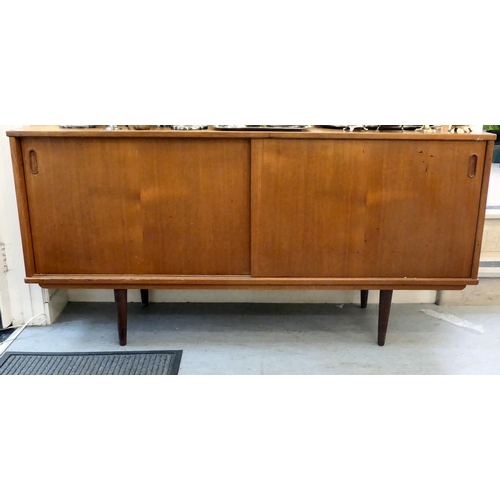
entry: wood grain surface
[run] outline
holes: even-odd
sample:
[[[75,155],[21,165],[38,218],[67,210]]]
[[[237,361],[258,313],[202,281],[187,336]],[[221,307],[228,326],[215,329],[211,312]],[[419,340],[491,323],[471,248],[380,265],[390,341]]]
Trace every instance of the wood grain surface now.
[[[35,272],[35,262],[32,236],[27,192],[24,171],[24,163],[21,145],[21,141],[10,136],[10,147],[12,160],[17,203],[21,234],[25,267],[26,276],[32,276]]]
[[[379,290],[386,289],[399,290],[420,289],[425,290],[462,289],[468,285],[474,285],[478,283],[478,279],[466,278],[421,278],[417,279],[399,278],[256,278],[249,276],[191,276],[131,275],[119,274],[115,275],[87,274],[38,275],[25,279],[29,283],[39,283],[42,287],[49,288],[115,288],[140,289],[144,288],[185,289],[193,288],[206,290],[213,289],[270,289],[277,290],[281,289],[298,290]]]
[[[24,167],[36,269],[41,274],[90,273],[223,275],[232,274],[249,274],[250,174],[250,145],[248,140],[143,139],[30,137],[22,140],[23,158],[28,159],[32,150],[36,152],[39,173],[33,174],[28,166]]]
[[[262,140],[254,145],[252,165],[252,275],[256,277],[299,277],[458,278],[474,277],[472,267],[479,213],[486,143],[467,141],[440,143],[434,140],[418,141],[358,140],[354,141],[284,140]],[[471,155],[478,155],[477,172],[474,178],[469,178],[469,160]]]
[[[10,133],[28,283],[38,283],[44,287],[120,288],[291,289],[458,289],[476,283],[494,135],[417,134],[410,132],[348,132],[317,129],[297,133],[146,130],[142,131],[61,130],[57,127],[30,127]]]

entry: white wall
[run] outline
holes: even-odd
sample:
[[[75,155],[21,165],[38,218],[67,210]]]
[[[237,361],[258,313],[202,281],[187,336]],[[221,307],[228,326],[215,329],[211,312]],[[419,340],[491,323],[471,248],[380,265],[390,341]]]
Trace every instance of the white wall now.
[[[5,328],[12,324],[12,317],[10,303],[10,299],[8,290],[7,275],[7,270],[6,265],[3,258],[4,252],[4,247],[3,243],[0,243],[0,307],[1,317],[0,328]]]
[[[2,316],[6,315],[14,326],[20,326],[37,314],[46,313],[49,324],[54,319],[58,311],[49,305],[49,294],[36,285],[29,285],[24,283],[25,271],[20,230],[15,192],[13,173],[10,152],[9,141],[6,135],[6,130],[17,127],[14,125],[0,125],[0,243],[4,243],[7,261],[8,270],[0,282],[2,289]],[[61,299],[56,303],[61,304]]]
[[[330,303],[334,304],[353,303],[359,303],[360,297],[360,291],[292,291],[242,290],[232,291],[218,290],[214,291],[200,290],[151,290],[150,295],[150,302],[244,302],[267,303]],[[110,302],[114,300],[112,290],[69,290],[69,302]],[[434,303],[436,299],[436,291],[394,291],[393,303]],[[131,289],[128,294],[130,302],[140,302],[140,291]],[[378,292],[374,291],[369,294],[369,303],[378,303]]]

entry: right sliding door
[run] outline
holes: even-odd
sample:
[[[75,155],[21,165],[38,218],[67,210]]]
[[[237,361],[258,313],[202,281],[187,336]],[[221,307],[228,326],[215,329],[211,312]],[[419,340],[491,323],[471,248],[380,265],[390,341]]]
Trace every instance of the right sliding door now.
[[[294,139],[254,139],[252,147],[252,254],[251,271],[253,277],[350,277],[463,278],[471,276],[478,219],[486,143],[462,140]]]

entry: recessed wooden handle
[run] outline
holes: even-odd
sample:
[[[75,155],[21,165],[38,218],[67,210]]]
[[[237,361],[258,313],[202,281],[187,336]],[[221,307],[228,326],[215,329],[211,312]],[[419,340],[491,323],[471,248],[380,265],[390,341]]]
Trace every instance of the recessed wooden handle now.
[[[29,153],[29,157],[30,169],[32,174],[38,174],[38,164],[36,152],[34,150],[30,150]]]
[[[470,178],[474,178],[476,174],[477,168],[478,155],[476,154],[472,154],[469,159],[469,165],[468,174]]]

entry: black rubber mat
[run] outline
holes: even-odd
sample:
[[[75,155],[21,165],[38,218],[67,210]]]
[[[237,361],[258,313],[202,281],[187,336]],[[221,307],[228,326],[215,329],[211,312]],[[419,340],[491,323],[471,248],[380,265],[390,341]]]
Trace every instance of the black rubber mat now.
[[[15,332],[17,328],[6,328],[8,329],[0,330],[0,343],[4,342],[9,338],[11,334]]]
[[[177,375],[179,370],[182,355],[182,351],[130,351],[121,353],[109,352],[63,353],[42,353],[6,352],[0,359],[0,375]]]

